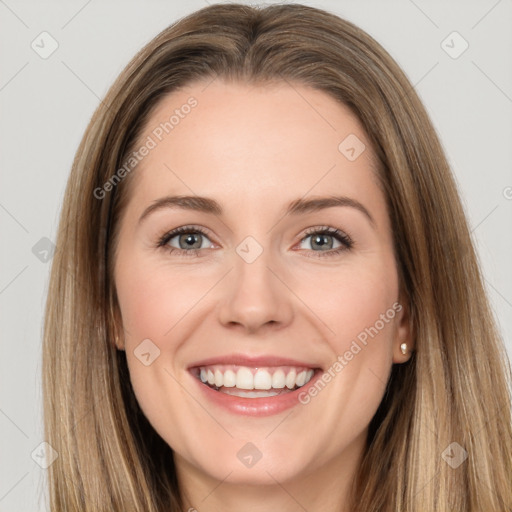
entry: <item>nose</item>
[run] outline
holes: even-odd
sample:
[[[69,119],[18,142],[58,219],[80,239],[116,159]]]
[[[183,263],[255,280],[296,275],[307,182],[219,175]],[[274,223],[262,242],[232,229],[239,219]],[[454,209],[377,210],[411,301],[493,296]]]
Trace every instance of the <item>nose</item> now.
[[[219,320],[225,327],[242,329],[247,333],[254,333],[271,328],[280,329],[291,323],[293,316],[292,292],[285,286],[283,278],[275,265],[270,262],[265,250],[253,263],[248,263],[237,255],[235,257],[233,270],[227,276],[219,310]]]

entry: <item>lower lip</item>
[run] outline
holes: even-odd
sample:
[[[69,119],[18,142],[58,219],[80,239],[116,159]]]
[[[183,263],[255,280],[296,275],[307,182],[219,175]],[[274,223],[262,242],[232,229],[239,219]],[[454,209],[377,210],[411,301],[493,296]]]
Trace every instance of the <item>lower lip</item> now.
[[[248,416],[268,416],[280,413],[301,403],[298,396],[302,393],[307,393],[309,388],[313,386],[317,379],[321,376],[322,372],[317,369],[309,382],[305,385],[293,391],[279,395],[267,397],[251,398],[240,397],[226,394],[215,390],[203,383],[194,376],[192,376],[208,400],[232,413]]]

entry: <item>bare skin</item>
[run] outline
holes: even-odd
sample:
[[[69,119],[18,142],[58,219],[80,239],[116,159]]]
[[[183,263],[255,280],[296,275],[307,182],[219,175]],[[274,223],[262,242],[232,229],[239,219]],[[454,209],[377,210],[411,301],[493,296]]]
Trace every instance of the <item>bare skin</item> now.
[[[142,141],[192,96],[198,103],[149,153],[136,168],[131,196],[122,220],[115,269],[115,278],[125,335],[118,348],[125,349],[135,394],[148,420],[173,450],[186,506],[203,511],[346,511],[349,486],[364,451],[368,425],[380,403],[392,365],[407,361],[412,347],[408,311],[399,294],[399,284],[385,199],[378,182],[374,155],[362,127],[351,111],[324,93],[302,86],[229,84],[217,79],[212,84],[195,83],[165,97],[148,122]],[[198,379],[189,371],[190,365],[202,359],[232,355],[269,356],[298,359],[320,369],[319,376],[331,371],[329,382],[313,396],[304,394],[304,402],[272,415],[246,415],[230,411],[207,398]],[[200,196],[216,200],[223,212],[211,213],[176,207],[159,207],[138,221],[147,207],[164,196]],[[348,197],[354,203],[285,215],[290,202],[334,196]],[[161,351],[150,365],[142,364],[134,351],[147,338]],[[340,143],[353,133],[367,148],[353,161],[340,148]],[[250,467],[237,454],[249,442],[262,457]],[[177,234],[158,248],[158,241],[165,233],[182,226],[193,227],[185,234]],[[363,345],[361,333],[373,325],[374,330]],[[194,241],[199,248],[192,256],[186,242]],[[337,229],[342,238],[324,232],[325,228]],[[262,253],[249,263],[242,255]],[[410,350],[404,355],[399,348],[404,341]],[[368,214],[352,204],[362,204]]]

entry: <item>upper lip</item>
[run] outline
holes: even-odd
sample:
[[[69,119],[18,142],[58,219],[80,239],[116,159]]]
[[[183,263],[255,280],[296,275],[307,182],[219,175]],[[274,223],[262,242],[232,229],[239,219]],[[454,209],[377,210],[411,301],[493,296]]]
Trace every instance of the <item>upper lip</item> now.
[[[252,368],[269,367],[290,366],[314,368],[320,368],[319,364],[282,357],[275,355],[268,355],[252,356],[241,354],[231,354],[221,355],[201,360],[190,364],[189,369],[193,368],[224,364],[250,367]]]

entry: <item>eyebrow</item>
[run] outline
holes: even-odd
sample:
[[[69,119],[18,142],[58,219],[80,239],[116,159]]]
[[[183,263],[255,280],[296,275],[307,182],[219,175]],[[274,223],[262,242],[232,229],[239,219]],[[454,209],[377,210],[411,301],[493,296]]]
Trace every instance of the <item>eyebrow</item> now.
[[[285,215],[297,215],[316,212],[325,209],[335,207],[351,207],[356,209],[365,215],[374,228],[375,226],[375,221],[370,213],[365,206],[356,200],[345,196],[330,196],[307,199],[302,198],[292,201],[286,208]],[[160,198],[156,200],[144,210],[138,221],[140,223],[152,213],[165,208],[176,208],[201,212],[212,214],[220,216],[223,212],[222,208],[218,202],[210,198],[197,196],[185,196],[168,196]]]

